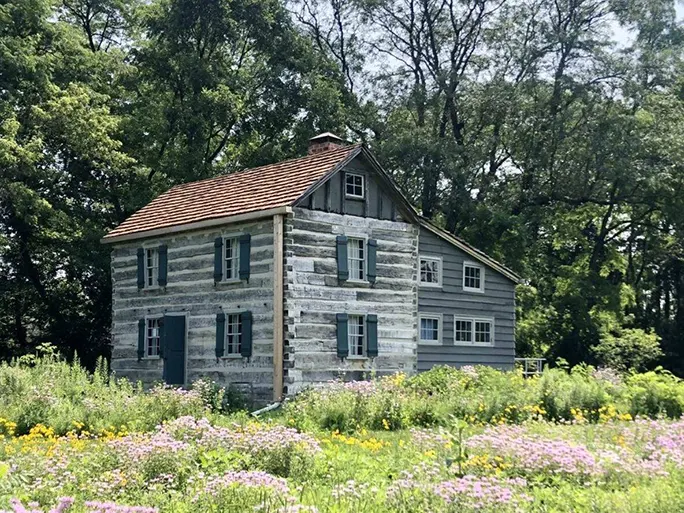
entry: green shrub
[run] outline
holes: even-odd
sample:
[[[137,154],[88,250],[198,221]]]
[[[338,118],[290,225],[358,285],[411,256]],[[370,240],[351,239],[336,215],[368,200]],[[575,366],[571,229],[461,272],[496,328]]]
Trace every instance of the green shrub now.
[[[207,381],[200,382],[197,387],[189,390],[178,389],[159,385],[146,392],[140,384],[135,385],[125,379],[115,379],[110,376],[105,362],[101,360],[95,373],[89,373],[76,362],[69,364],[50,351],[44,351],[43,355],[0,364],[0,412],[3,419],[16,424],[14,431],[16,435],[27,434],[31,428],[39,424],[52,428],[58,436],[69,432],[102,434],[132,431],[148,431],[165,421],[188,415],[197,417],[205,415],[210,411],[223,412],[239,404],[236,398],[229,407],[225,402],[225,393],[223,389]]]
[[[604,422],[638,416],[679,418],[684,410],[684,383],[670,374],[659,372],[632,375],[624,379],[609,369],[598,370],[582,364],[569,371],[562,369],[546,369],[540,377],[524,378],[519,371],[504,372],[488,367],[436,367],[429,371],[407,378],[402,375],[377,379],[367,382],[337,383],[318,389],[307,390],[285,405],[284,414],[297,427],[349,432],[362,428],[388,430],[446,425],[452,416],[477,424],[519,423],[535,419],[578,422]]]

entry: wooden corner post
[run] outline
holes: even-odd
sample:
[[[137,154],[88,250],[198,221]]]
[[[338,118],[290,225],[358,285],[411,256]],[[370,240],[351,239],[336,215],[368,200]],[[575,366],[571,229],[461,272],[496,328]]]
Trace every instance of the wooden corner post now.
[[[273,328],[273,401],[281,401],[283,392],[283,353],[284,331],[284,294],[283,290],[284,282],[284,238],[283,231],[284,217],[281,213],[273,216],[274,226],[274,267]]]

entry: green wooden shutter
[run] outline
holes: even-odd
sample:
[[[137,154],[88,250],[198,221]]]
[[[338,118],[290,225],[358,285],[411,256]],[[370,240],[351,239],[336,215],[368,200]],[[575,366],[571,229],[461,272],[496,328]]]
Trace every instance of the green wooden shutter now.
[[[218,359],[224,356],[225,336],[225,315],[222,311],[216,315],[216,333],[215,354],[217,359]]]
[[[348,314],[344,313],[341,313],[336,315],[337,321],[337,353],[338,357],[342,358],[346,358],[349,354],[348,333]]]
[[[241,327],[242,332],[241,337],[241,355],[248,358],[252,356],[252,313],[248,311],[240,313]]]
[[[250,264],[251,234],[244,234],[239,237],[239,276],[240,280],[249,280],[250,274]]]
[[[138,322],[138,344],[137,351],[138,361],[142,360],[145,354],[145,345],[146,327],[146,323],[145,319],[140,319]]]
[[[367,261],[368,265],[367,274],[367,280],[371,283],[375,283],[377,275],[376,267],[377,263],[377,241],[373,239],[369,239],[367,243]]]
[[[223,280],[223,237],[216,237],[214,245],[215,248],[214,253],[214,278],[215,284]]]
[[[138,248],[137,253],[137,283],[138,289],[142,289],[145,285],[145,252],[143,248]]]
[[[168,254],[168,249],[166,245],[161,245],[159,248],[159,271],[158,282],[159,286],[164,287],[167,285],[167,276]]]
[[[367,350],[367,357],[374,357],[378,356],[378,322],[377,315],[373,314],[366,315]]]
[[[348,238],[342,234],[337,237],[336,249],[337,247],[337,256],[338,278],[340,280],[349,280],[348,257],[348,246],[347,248]]]

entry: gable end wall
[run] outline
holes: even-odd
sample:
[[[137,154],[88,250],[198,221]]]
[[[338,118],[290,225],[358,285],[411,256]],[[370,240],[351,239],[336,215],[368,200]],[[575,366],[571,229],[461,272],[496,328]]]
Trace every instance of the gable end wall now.
[[[187,314],[187,365],[186,384],[205,376],[223,385],[235,383],[256,399],[271,400],[273,383],[273,220],[269,218],[256,222],[235,224],[209,230],[188,232],[115,246],[112,251],[111,266],[113,285],[112,367],[116,374],[149,385],[162,380],[162,361],[158,359],[137,360],[137,321],[147,315],[162,315],[166,312],[183,313]],[[253,355],[249,360],[240,358],[224,358],[217,362],[215,355],[216,317],[220,306],[226,312],[233,310],[247,310],[253,313]],[[236,233],[251,233],[251,274],[248,282],[214,284],[214,241],[216,237]],[[137,247],[153,246],[168,244],[168,284],[165,289],[137,290]]]
[[[514,366],[515,350],[514,332],[515,322],[515,284],[510,280],[491,268],[480,263],[485,269],[485,293],[463,292],[462,283],[463,261],[477,261],[448,242],[440,238],[425,228],[420,228],[419,253],[426,256],[440,256],[443,262],[443,285],[442,289],[418,287],[418,307],[420,313],[433,313],[442,314],[443,319],[442,334],[443,345],[429,345],[419,344],[418,349],[418,371],[430,370],[433,366],[447,364],[459,367],[465,365],[490,365],[498,368],[509,369]],[[494,318],[494,347],[454,345],[454,316]]]
[[[416,369],[416,324],[417,320],[416,293],[418,228],[408,223],[321,212],[295,207],[285,221],[285,386],[289,395],[307,386],[335,379],[362,379],[374,372],[379,375],[402,371],[412,374]],[[336,313],[378,314],[378,357],[365,360],[339,359],[336,352]],[[336,238],[338,234],[363,235],[377,240],[377,279],[376,284],[341,282],[337,278]]]

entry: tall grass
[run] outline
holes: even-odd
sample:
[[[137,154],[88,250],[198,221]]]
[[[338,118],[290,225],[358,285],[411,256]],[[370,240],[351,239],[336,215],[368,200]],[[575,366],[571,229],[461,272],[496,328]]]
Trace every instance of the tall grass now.
[[[324,387],[307,390],[285,406],[284,414],[290,423],[304,429],[326,429],[350,432],[361,428],[395,430],[414,426],[423,427],[449,424],[455,417],[473,423],[490,424],[519,423],[532,420],[582,423],[632,419],[638,417],[657,417],[679,418],[684,410],[684,382],[665,371],[620,376],[615,373],[586,366],[579,366],[571,371],[560,369],[547,369],[539,377],[525,378],[517,371],[505,372],[486,367],[467,367],[460,369],[441,367],[410,377],[399,375],[374,380],[370,383],[332,383]]]
[[[101,434],[107,432],[138,431],[149,431],[160,423],[184,415],[203,415],[209,405],[200,390],[186,391],[159,386],[145,392],[140,384],[134,384],[124,379],[115,379],[110,376],[104,360],[100,361],[96,371],[91,374],[81,367],[77,362],[70,364],[49,353],[33,359],[0,364],[0,433],[11,430],[16,435],[26,434],[35,426],[41,424],[53,430],[57,434],[65,434],[69,432]]]

